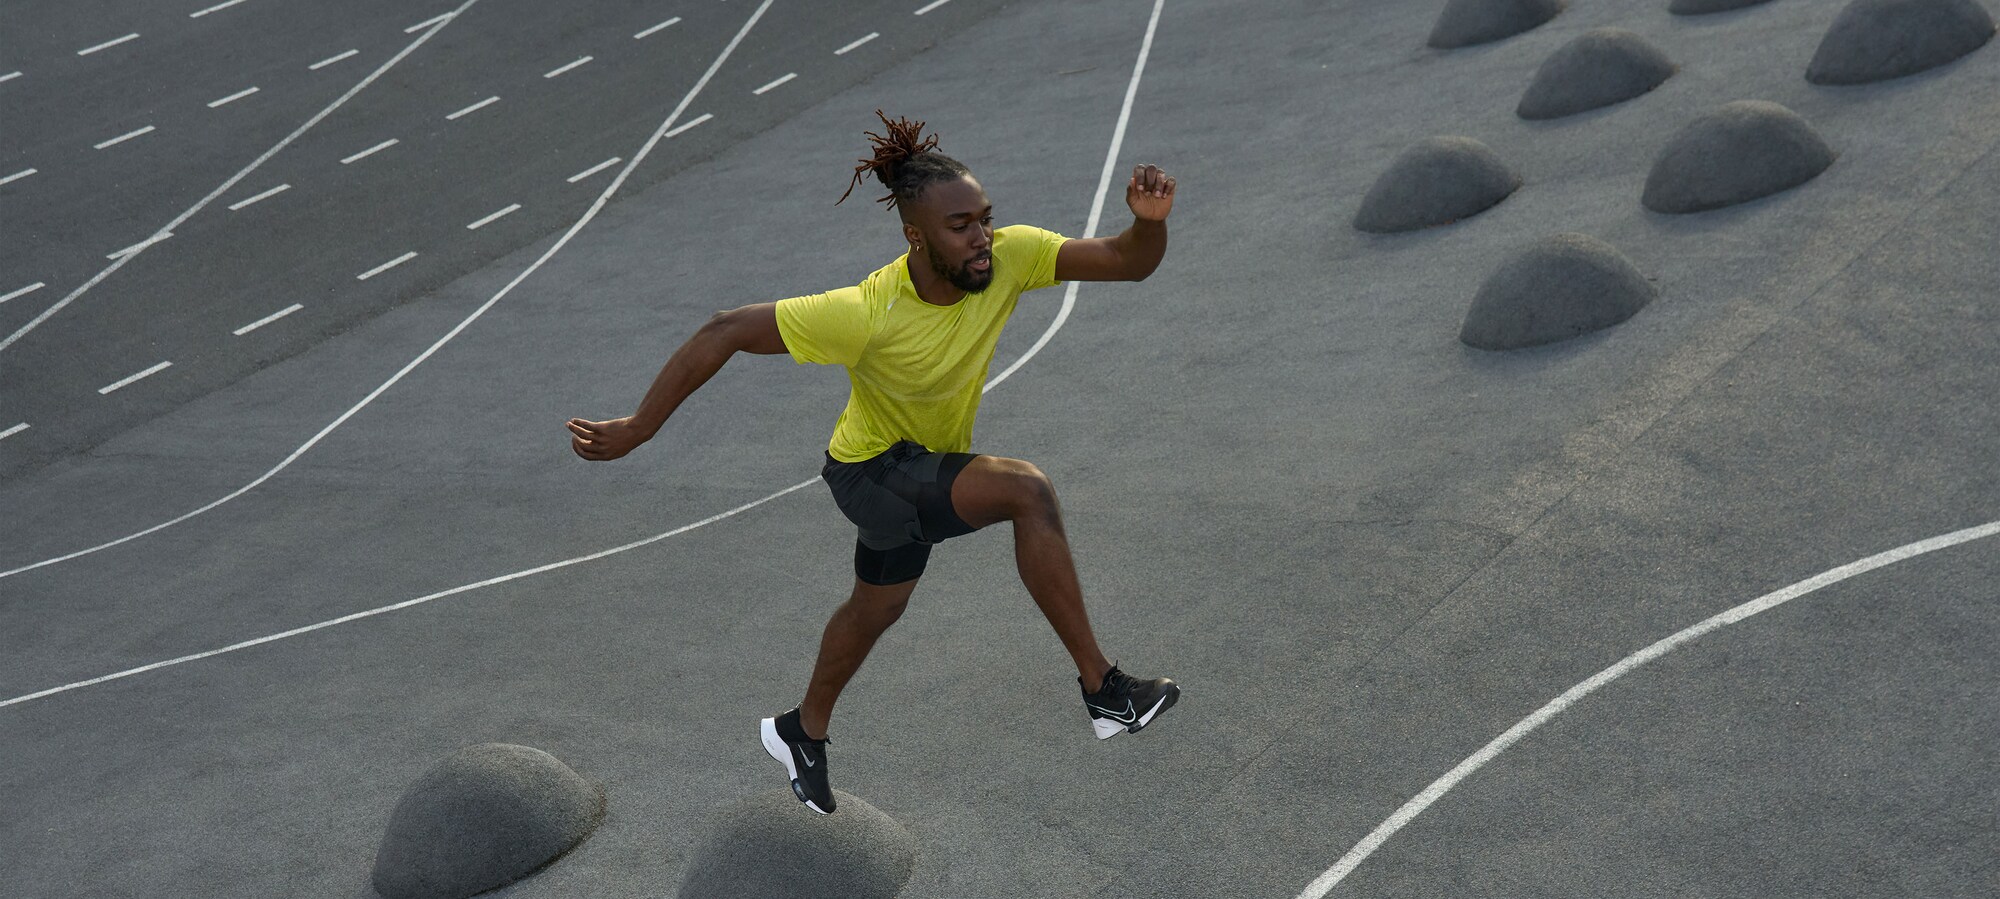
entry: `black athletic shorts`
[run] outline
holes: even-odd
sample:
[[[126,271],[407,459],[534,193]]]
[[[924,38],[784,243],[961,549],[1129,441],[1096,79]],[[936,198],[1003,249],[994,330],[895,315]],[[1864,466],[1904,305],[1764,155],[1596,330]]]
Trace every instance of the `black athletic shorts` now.
[[[959,472],[979,454],[933,452],[916,442],[901,441],[875,457],[859,462],[840,462],[828,454],[822,473],[840,510],[857,526],[856,574],[866,582],[883,584],[909,581],[921,573],[930,545],[977,530],[958,516],[950,500],[952,484]]]

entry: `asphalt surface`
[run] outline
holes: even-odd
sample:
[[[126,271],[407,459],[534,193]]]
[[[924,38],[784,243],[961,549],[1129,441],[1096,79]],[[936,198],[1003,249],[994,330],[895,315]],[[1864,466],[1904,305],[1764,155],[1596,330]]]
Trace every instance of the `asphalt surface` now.
[[[1766,593],[1884,550],[2000,518],[1996,433],[2000,58],[1990,46],[1944,68],[1872,87],[1812,87],[1803,70],[1840,4],[1782,0],[1716,16],[1674,17],[1652,0],[1576,4],[1535,32],[1449,53],[1422,45],[1440,4],[1165,2],[1117,163],[1158,162],[1181,182],[1167,263],[1144,284],[1087,284],[1048,346],[985,399],[975,449],[1032,460],[1055,479],[1098,634],[1129,670],[1181,680],[1183,703],[1140,736],[1092,741],[1062,651],[1018,584],[1005,527],[940,547],[905,619],[886,635],[835,714],[832,781],[906,825],[920,845],[907,896],[1295,897],[1415,794],[1563,691],[1669,634]],[[756,8],[746,0],[541,5],[480,0],[213,203],[0,352],[0,443],[0,572],[66,557],[170,521],[250,485],[325,431],[294,463],[213,510],[124,544],[0,577],[0,702],[428,596],[413,606],[0,707],[0,880],[22,896],[366,896],[374,850],[398,795],[429,765],[462,747],[497,740],[544,748],[607,789],[605,825],[564,861],[497,896],[672,896],[715,810],[783,784],[755,739],[755,720],[796,703],[821,626],[850,583],[851,531],[817,483],[638,548],[544,572],[486,582],[673,532],[810,480],[845,391],[842,372],[765,358],[733,361],[640,453],[604,466],[570,456],[561,421],[628,413],[663,360],[710,311],[849,284],[900,252],[892,217],[865,200],[834,207],[877,108],[926,120],[981,178],[1002,220],[1082,233],[1152,3],[774,4],[685,112],[715,118],[658,144],[595,219],[501,300],[360,411],[344,416],[554,248],[619,169],[566,180],[613,156],[630,161]],[[1997,886],[2000,544],[1989,538],[1897,562],[1719,630],[1603,687],[1464,778],[1333,887],[1331,896],[1986,896]],[[0,293],[47,283],[0,306],[0,338],[19,331],[424,35],[404,30],[453,7],[253,0],[193,19],[137,2],[25,7],[1,40],[0,175],[39,170],[0,187]],[[1498,355],[1455,340],[1480,281],[1523,245],[1564,230],[1616,245],[1661,291],[1637,317],[1593,337]],[[1784,103],[1841,154],[1815,181],[1747,205],[1682,217],[1638,204],[1652,156],[1683,122],[1738,98]],[[1402,148],[1438,133],[1479,138],[1523,174],[1523,189],[1478,217],[1409,235],[1369,236],[1349,226],[1366,189]],[[1573,36],[1604,24],[1636,30],[1681,66],[1659,89],[1619,106],[1544,123],[1513,110],[1540,62]],[[1056,322],[1061,290],[1027,295],[993,366],[1001,372]],[[105,395],[98,389],[164,360],[173,366]],[[239,337],[231,331],[295,303],[302,309]]]

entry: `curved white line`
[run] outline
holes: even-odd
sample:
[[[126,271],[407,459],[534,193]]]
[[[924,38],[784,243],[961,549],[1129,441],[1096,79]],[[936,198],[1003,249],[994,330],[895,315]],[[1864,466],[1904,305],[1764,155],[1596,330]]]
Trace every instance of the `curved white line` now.
[[[438,340],[272,468],[245,485],[216,500],[177,517],[132,534],[93,547],[0,572],[0,579],[88,555],[150,535],[205,513],[253,490],[292,464],[470,326],[516,286],[541,267],[595,217],[729,57],[774,0],[765,0],[651,137],[577,222],[532,264]],[[468,0],[467,7],[478,0]]]
[[[1336,864],[1311,882],[1296,899],[1321,899],[1393,835],[1463,780],[1527,735],[1590,693],[1692,640],[1831,585],[1887,565],[1960,544],[2000,534],[2000,520],[1902,546],[1819,574],[1708,618],[1640,650],[1573,687],[1503,733],[1412,798],[1353,847]]]
[[[164,226],[157,230],[146,246],[171,236],[173,229],[185,222],[363,90],[480,0],[467,0],[459,8],[444,16],[426,32],[294,131]],[[140,250],[118,258],[115,262],[5,338],[0,340],[0,351],[3,351],[138,256]]]
[[[624,553],[740,514],[818,482],[817,476],[785,488],[754,501],[681,527],[599,552],[547,564],[444,590],[409,600],[226,646],[221,648],[154,663],[1,701],[1,708],[263,644],[410,607],[454,595]],[[1134,100],[1164,0],[1157,0],[1127,91],[1085,234],[1095,232]],[[1066,320],[1074,299],[1077,282],[1071,281],[1061,314],[1054,319],[1030,351],[999,377],[984,385],[982,392],[989,391],[1042,348]]]

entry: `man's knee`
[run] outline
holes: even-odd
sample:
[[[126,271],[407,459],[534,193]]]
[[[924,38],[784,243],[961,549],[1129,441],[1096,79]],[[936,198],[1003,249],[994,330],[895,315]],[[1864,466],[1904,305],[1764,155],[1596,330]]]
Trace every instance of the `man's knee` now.
[[[1053,483],[1043,471],[1033,464],[1022,460],[1008,460],[1012,494],[1015,499],[1014,517],[1018,519],[1027,517],[1060,520],[1059,507]]]

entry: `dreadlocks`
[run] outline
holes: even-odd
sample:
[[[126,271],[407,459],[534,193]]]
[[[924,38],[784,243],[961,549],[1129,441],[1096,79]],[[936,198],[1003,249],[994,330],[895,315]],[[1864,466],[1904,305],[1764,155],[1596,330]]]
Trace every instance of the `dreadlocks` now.
[[[860,159],[848,189],[836,204],[842,202],[871,172],[891,193],[877,200],[895,209],[901,203],[916,199],[931,184],[967,175],[969,171],[962,163],[935,150],[939,142],[935,133],[926,138],[921,136],[924,123],[901,118],[890,122],[879,108],[876,112],[888,131],[887,138],[870,131],[864,132],[873,147],[873,157]]]

